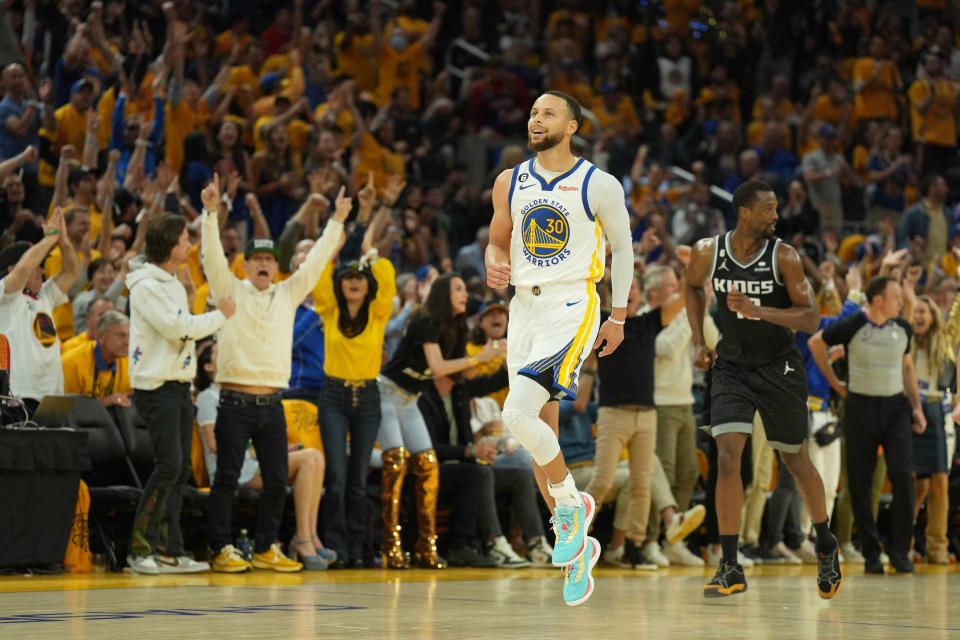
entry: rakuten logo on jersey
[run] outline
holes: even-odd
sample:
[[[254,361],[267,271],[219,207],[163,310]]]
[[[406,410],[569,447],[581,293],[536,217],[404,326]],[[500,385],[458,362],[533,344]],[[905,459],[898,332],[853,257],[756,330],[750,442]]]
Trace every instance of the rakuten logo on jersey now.
[[[749,295],[764,295],[773,293],[774,289],[774,282],[770,280],[757,281],[732,280],[721,278],[713,278],[713,285],[714,291],[718,293],[729,293],[735,288],[742,293]]]
[[[559,190],[561,191],[572,192],[579,191],[579,187],[562,185],[559,185]]]

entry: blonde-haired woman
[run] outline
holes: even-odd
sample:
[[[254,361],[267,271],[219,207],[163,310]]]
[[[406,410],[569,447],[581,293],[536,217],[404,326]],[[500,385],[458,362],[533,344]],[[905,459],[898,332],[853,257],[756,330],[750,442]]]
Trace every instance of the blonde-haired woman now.
[[[925,499],[929,493],[928,516],[926,530],[926,560],[932,563],[949,564],[948,543],[946,535],[949,506],[948,491],[948,458],[944,416],[949,414],[949,406],[944,407],[944,390],[948,385],[956,365],[956,354],[940,310],[932,297],[918,295],[913,320],[914,333],[911,348],[916,368],[917,379],[927,424],[925,431],[913,433],[913,470],[915,477],[915,520]]]

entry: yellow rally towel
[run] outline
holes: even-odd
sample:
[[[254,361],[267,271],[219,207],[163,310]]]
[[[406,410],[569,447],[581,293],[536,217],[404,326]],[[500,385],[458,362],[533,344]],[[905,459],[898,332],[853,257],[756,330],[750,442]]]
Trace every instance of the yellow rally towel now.
[[[91,551],[89,546],[88,519],[90,504],[90,494],[87,486],[81,479],[79,483],[78,494],[71,531],[63,563],[65,571],[69,573],[91,573],[93,568],[93,560]]]

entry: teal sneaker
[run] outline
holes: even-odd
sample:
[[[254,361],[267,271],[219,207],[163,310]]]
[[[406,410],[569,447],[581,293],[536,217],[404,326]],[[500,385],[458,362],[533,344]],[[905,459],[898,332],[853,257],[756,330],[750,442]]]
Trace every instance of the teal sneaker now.
[[[586,549],[574,563],[564,567],[564,584],[563,595],[565,603],[569,606],[576,606],[588,600],[594,591],[595,582],[592,576],[592,570],[599,560],[601,553],[600,545],[595,538],[587,536],[585,545]]]
[[[582,505],[578,507],[557,506],[552,521],[556,537],[556,542],[553,549],[552,560],[554,566],[565,566],[577,561],[585,551],[585,542],[590,524],[595,514],[596,506],[593,498],[589,493],[581,492]]]

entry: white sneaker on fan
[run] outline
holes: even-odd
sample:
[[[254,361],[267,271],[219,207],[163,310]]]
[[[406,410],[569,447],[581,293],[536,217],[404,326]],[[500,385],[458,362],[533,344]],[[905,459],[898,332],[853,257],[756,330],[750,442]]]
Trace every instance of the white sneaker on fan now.
[[[662,553],[669,561],[671,565],[686,566],[704,566],[705,564],[702,558],[692,553],[684,543],[680,542],[675,544],[665,544],[662,549]]]
[[[155,555],[154,559],[160,574],[179,573],[196,573],[210,570],[210,565],[206,562],[195,561],[187,556],[169,557],[159,555]]]
[[[670,566],[670,561],[663,553],[659,545],[655,540],[644,544],[640,551],[646,559],[656,564],[661,568]]]

